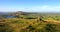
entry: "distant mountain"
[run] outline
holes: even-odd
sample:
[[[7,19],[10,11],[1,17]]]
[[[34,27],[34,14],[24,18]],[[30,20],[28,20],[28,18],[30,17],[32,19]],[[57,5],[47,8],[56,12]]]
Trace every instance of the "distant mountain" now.
[[[7,14],[4,12],[0,12],[0,16],[1,15]]]
[[[17,12],[0,12],[0,16],[3,16],[1,15],[6,16],[4,15],[8,16],[12,16],[21,15],[26,15],[30,13],[19,11]]]
[[[1,17],[5,18],[8,17],[6,18],[17,17],[20,15],[27,15],[29,13],[25,12],[19,11],[17,12],[0,12],[0,19]]]

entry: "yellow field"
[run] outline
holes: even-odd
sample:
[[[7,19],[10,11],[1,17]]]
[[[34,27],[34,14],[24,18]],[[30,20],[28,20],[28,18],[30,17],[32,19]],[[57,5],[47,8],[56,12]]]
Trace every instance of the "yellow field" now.
[[[45,20],[46,22],[44,22],[37,19],[21,19],[21,18],[8,18],[8,19],[3,19],[2,22],[0,22],[0,25],[1,27],[0,27],[0,30],[1,32],[47,32],[49,31],[52,32],[55,31],[55,29],[59,30],[58,27],[60,27],[59,25],[60,22],[54,21],[54,20]],[[50,29],[50,30],[46,30],[46,29]],[[51,25],[49,26],[49,25]],[[50,27],[50,26],[52,26]],[[52,27],[52,28],[51,28]],[[56,27],[57,27],[57,28]]]

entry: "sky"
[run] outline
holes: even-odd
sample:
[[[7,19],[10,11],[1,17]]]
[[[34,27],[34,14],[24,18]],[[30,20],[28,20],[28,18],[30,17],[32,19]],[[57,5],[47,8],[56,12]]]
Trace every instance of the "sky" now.
[[[0,0],[0,12],[14,12],[19,11],[32,12],[60,12],[60,0]]]

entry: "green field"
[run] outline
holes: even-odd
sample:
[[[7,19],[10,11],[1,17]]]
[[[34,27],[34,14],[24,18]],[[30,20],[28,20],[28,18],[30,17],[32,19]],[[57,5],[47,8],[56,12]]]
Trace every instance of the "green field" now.
[[[10,15],[12,14],[2,15],[1,16],[3,17],[0,17],[0,32],[60,32],[60,21],[59,23],[60,19],[60,14],[53,14],[47,13],[49,14],[41,13],[32,13],[24,14],[26,13],[22,14],[19,13],[18,15],[18,13],[16,14],[16,13],[13,15],[11,16],[17,16],[14,18],[7,18],[4,16]],[[56,21],[56,22],[55,23],[55,21]]]

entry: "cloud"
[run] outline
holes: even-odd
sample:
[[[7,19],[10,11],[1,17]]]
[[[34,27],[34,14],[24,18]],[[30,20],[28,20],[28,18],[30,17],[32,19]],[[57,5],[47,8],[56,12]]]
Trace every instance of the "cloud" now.
[[[9,12],[16,11],[16,9],[8,8],[0,8],[0,12]]]
[[[39,7],[34,7],[30,9],[34,11],[46,12],[59,12],[60,10],[60,6],[37,6]]]
[[[27,10],[31,11],[40,12],[60,12],[60,6],[35,6],[37,7],[32,7]]]
[[[35,6],[31,7],[25,8],[27,7],[21,8],[0,8],[0,11],[21,11],[32,12],[60,12],[60,6],[36,6],[34,7]]]

